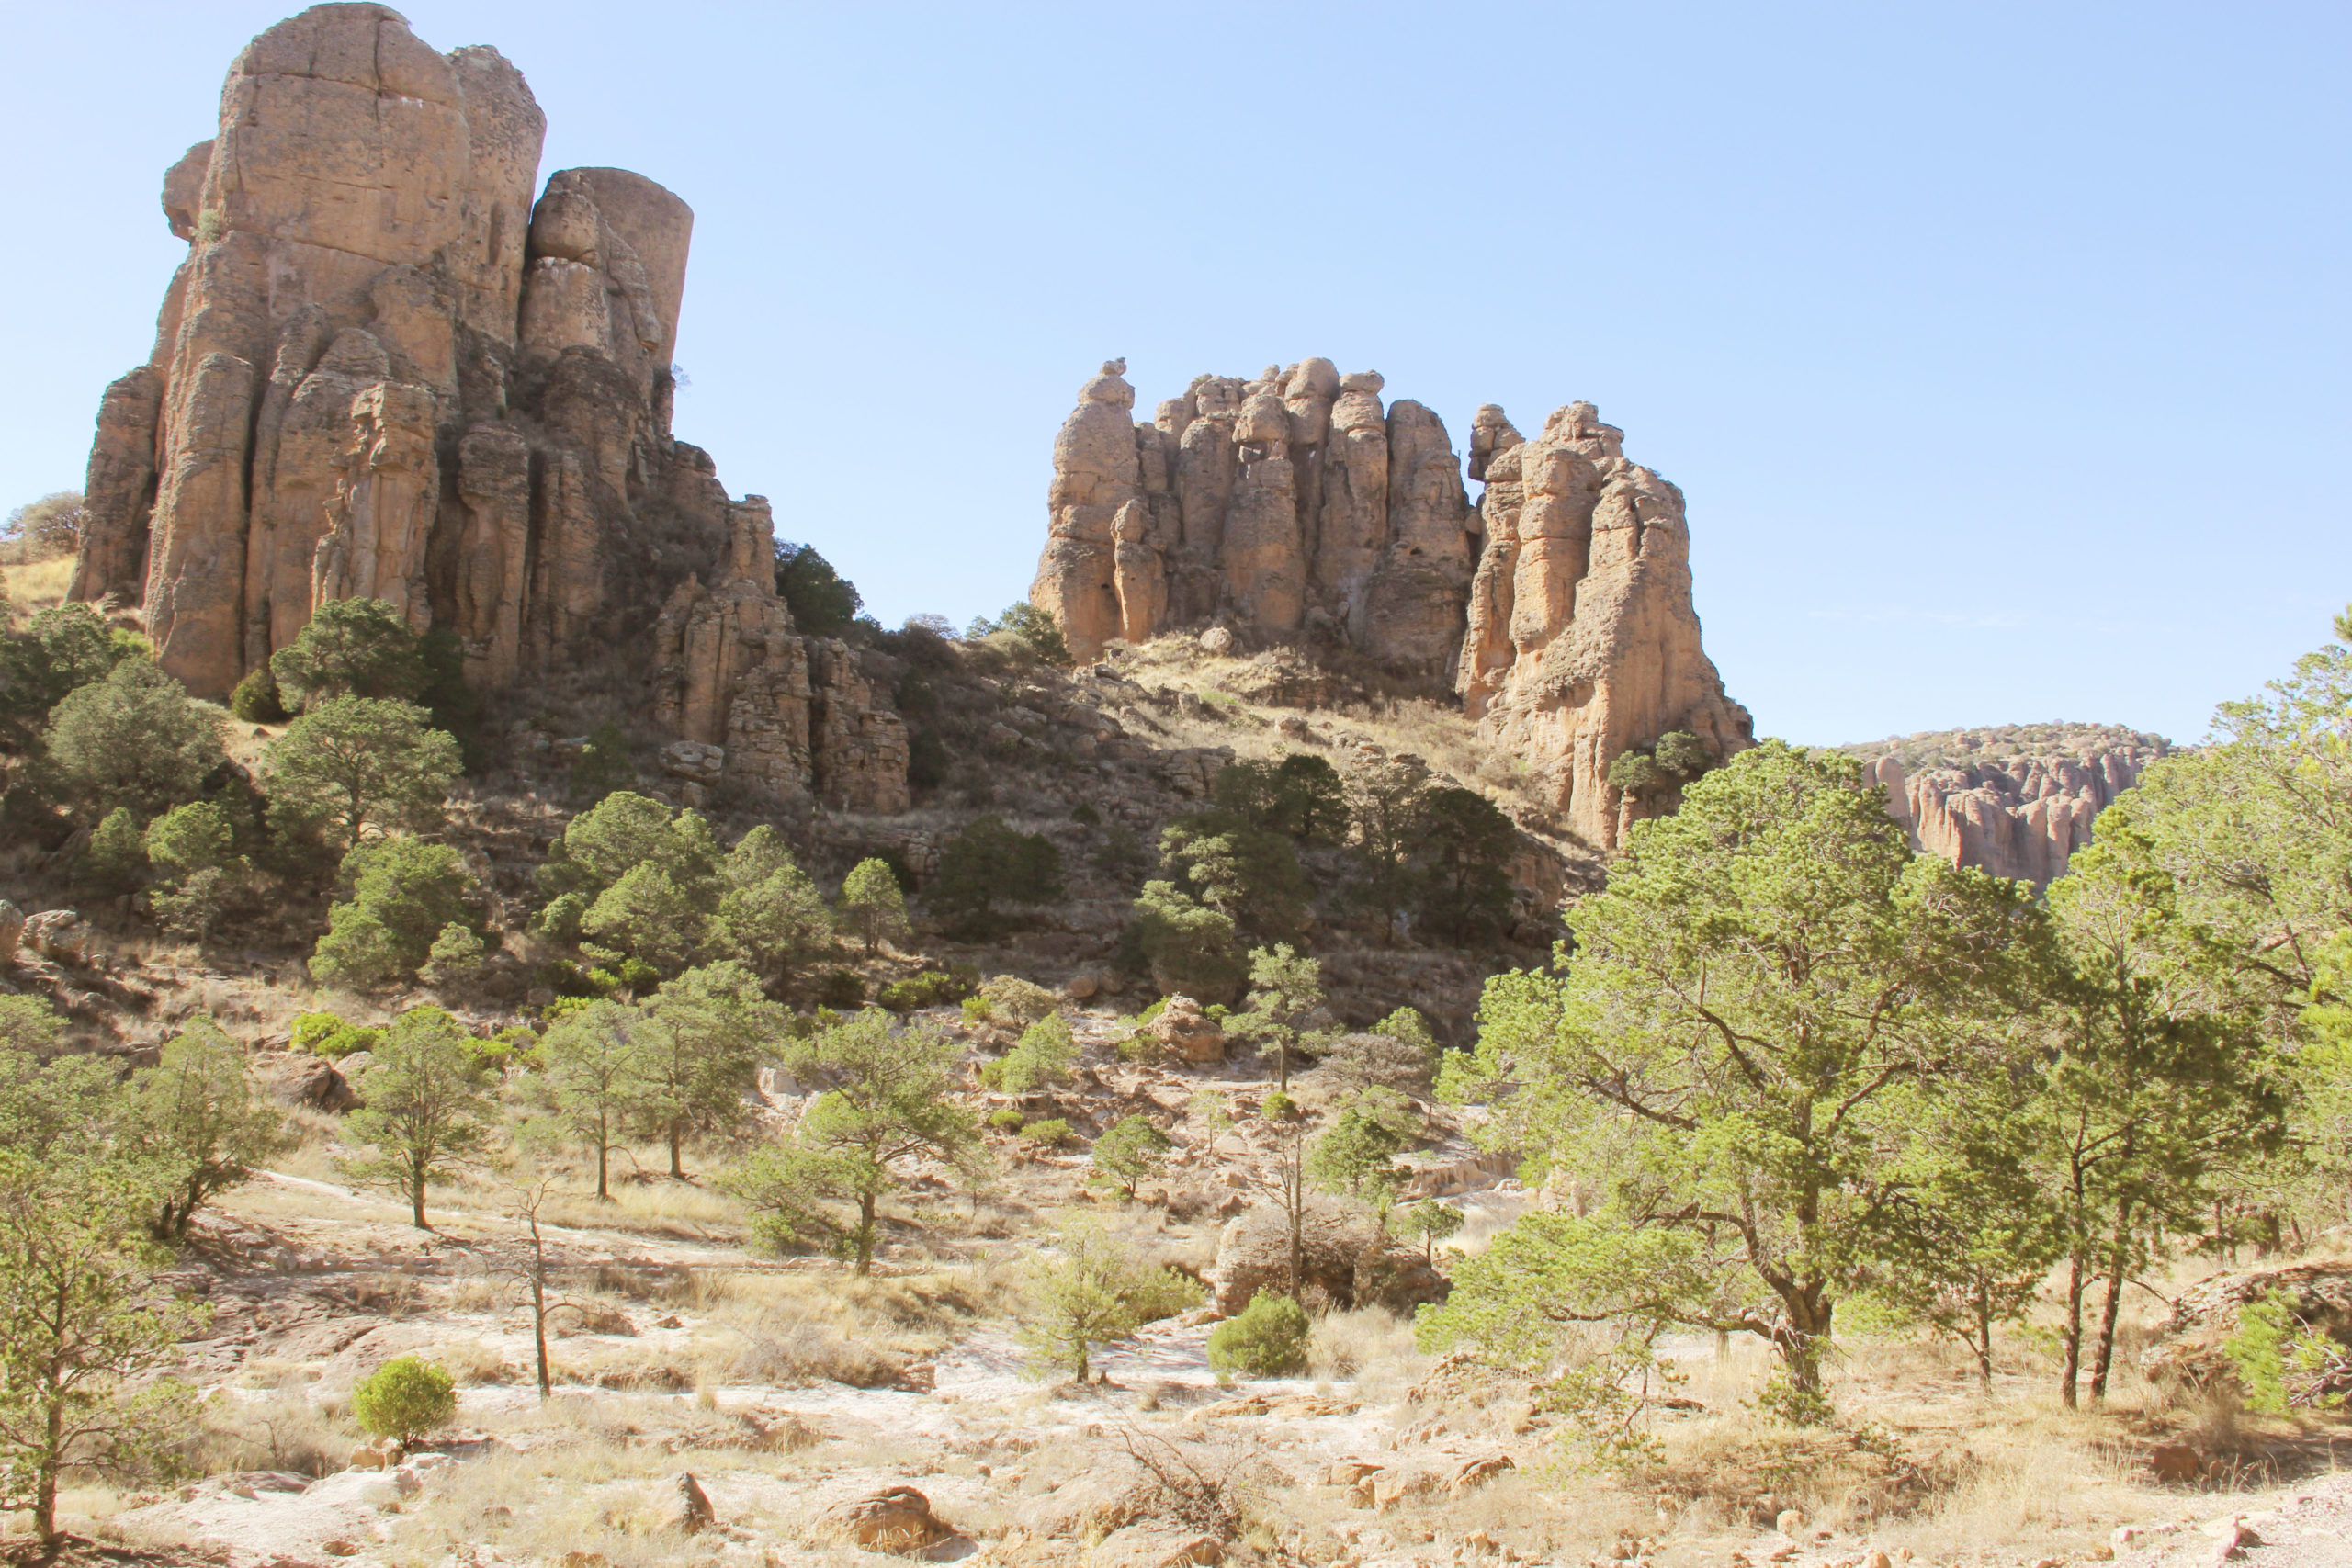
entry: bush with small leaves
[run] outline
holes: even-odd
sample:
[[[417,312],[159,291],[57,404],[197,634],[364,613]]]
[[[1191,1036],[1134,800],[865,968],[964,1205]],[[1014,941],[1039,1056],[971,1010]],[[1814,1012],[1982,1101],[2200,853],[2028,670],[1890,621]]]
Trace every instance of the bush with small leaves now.
[[[1130,1201],[1136,1197],[1139,1182],[1158,1173],[1172,1141],[1142,1115],[1130,1113],[1111,1126],[1096,1141],[1091,1156],[1099,1179],[1116,1186]]]
[[[1462,1211],[1434,1200],[1427,1200],[1404,1210],[1397,1229],[1407,1238],[1420,1239],[1424,1243],[1425,1261],[1433,1264],[1436,1244],[1456,1233],[1464,1226],[1464,1216]]]
[[[888,863],[877,858],[865,859],[851,871],[842,886],[838,917],[843,931],[860,941],[870,956],[885,942],[905,942],[909,932],[904,897],[898,879]]]
[[[1069,1082],[1079,1049],[1071,1025],[1057,1013],[1052,1013],[1029,1027],[1012,1051],[982,1067],[981,1079],[986,1088],[1022,1095],[1036,1089]]]
[[[989,1113],[987,1119],[989,1124],[1002,1131],[1017,1134],[1022,1131],[1026,1122],[1025,1114],[1016,1108],[1002,1107]]]
[[[401,612],[380,599],[330,600],[317,608],[291,645],[274,653],[268,666],[281,700],[301,710],[338,695],[413,701],[423,694],[428,675],[420,636],[408,626]]]
[[[474,908],[481,891],[456,847],[395,835],[359,845],[344,858],[343,872],[352,884],[353,898],[332,906],[329,931],[319,939],[310,965],[322,982],[368,988],[410,980],[429,962],[443,933],[453,924],[472,931],[481,923]]]
[[[1069,1146],[1078,1142],[1078,1135],[1069,1122],[1064,1118],[1047,1118],[1026,1123],[1021,1130],[1020,1136],[1024,1144],[1044,1148],[1061,1148]]]
[[[486,964],[486,949],[481,937],[463,924],[453,921],[446,924],[432,944],[421,975],[426,983],[439,988],[467,986],[480,977]]]
[[[1207,1360],[1218,1376],[1276,1377],[1305,1371],[1312,1327],[1305,1311],[1295,1300],[1261,1291],[1239,1314],[1216,1325],[1207,1340]]]
[[[391,1359],[352,1387],[352,1415],[360,1427],[371,1436],[393,1438],[405,1446],[451,1422],[457,1406],[453,1380],[446,1371],[412,1355]]]
[[[360,1052],[372,1052],[380,1042],[384,1032],[379,1028],[356,1025],[334,1013],[322,1011],[300,1015],[292,1024],[289,1044],[292,1050],[307,1052],[333,1061]]]
[[[866,999],[865,982],[853,971],[843,968],[832,968],[823,972],[817,976],[811,988],[814,999],[820,1007],[843,1010],[857,1008]]]
[[[139,886],[148,868],[144,839],[135,816],[128,807],[117,807],[96,826],[89,843],[74,863],[75,877],[102,893],[118,895],[129,893]]]
[[[74,690],[55,705],[46,735],[46,747],[62,797],[85,819],[102,818],[119,806],[150,815],[198,797],[204,779],[225,759],[220,710],[193,702],[181,683],[144,659],[125,659],[100,679]]]
[[[1001,974],[981,984],[965,1010],[969,1017],[978,1009],[977,1021],[1025,1028],[1056,1012],[1059,1003],[1053,991],[1014,976]]]
[[[243,722],[260,725],[280,724],[289,717],[284,706],[270,667],[266,663],[258,666],[243,677],[232,691],[228,705],[231,714]]]

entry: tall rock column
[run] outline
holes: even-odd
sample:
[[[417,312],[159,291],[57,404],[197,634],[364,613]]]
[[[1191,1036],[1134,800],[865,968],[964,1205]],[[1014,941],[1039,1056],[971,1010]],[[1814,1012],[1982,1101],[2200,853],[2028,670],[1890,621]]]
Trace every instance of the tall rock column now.
[[[1136,394],[1124,378],[1125,360],[1105,361],[1099,375],[1080,390],[1079,406],[1063,424],[1054,447],[1054,476],[1049,491],[1049,533],[1030,596],[1033,603],[1055,617],[1075,659],[1091,659],[1108,641],[1122,635],[1123,618],[1116,590],[1114,524],[1120,509],[1140,495],[1140,469],[1131,417]]]
[[[1702,649],[1692,598],[1682,496],[1671,484],[1623,457],[1620,432],[1600,423],[1593,405],[1579,402],[1555,412],[1534,440],[1513,445],[1500,435],[1510,428],[1498,409],[1485,424],[1487,538],[1473,588],[1457,683],[1484,737],[1532,764],[1570,829],[1600,849],[1613,849],[1633,810],[1606,778],[1614,759],[1675,730],[1695,733],[1721,759],[1752,743],[1752,723],[1745,709],[1730,701]]]

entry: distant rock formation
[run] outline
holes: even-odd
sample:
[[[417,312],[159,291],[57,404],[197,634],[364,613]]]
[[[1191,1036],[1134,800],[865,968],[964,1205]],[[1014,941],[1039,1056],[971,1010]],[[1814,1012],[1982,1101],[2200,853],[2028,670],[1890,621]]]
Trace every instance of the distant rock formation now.
[[[1312,358],[1247,379],[1203,375],[1141,423],[1123,360],[1106,363],[1056,439],[1047,538],[1030,600],[1057,617],[1076,657],[1091,658],[1106,644],[1215,624],[1255,643],[1345,649],[1437,691],[1455,690],[1491,742],[1527,761],[1570,832],[1607,850],[1643,807],[1607,783],[1611,763],[1674,729],[1698,734],[1721,759],[1752,743],[1752,725],[1704,655],[1691,600],[1682,497],[1671,484],[1623,459],[1617,433],[1583,402],[1556,412],[1531,444],[1490,404],[1471,423],[1469,478],[1487,487],[1474,508],[1443,423],[1424,405],[1401,399],[1382,409],[1383,378]]]
[[[818,732],[835,734],[831,796],[865,809],[903,809],[905,734],[846,667],[808,682],[825,658],[790,653],[791,619],[775,595],[772,560],[743,558],[763,532],[764,502],[730,502],[707,454],[672,436],[673,359],[693,220],[686,204],[640,175],[602,167],[559,171],[532,201],[546,121],[519,72],[492,48],[435,52],[388,6],[318,5],[255,37],[230,69],[217,139],[192,148],[164,176],[164,215],[190,248],[166,295],[153,357],[104,394],[87,475],[88,521],[71,594],[138,608],[163,665],[198,694],[217,698],[297,636],[320,603],[358,595],[386,600],[418,628],[448,627],[461,639],[469,681],[486,690],[529,683],[592,660],[650,665],[664,608],[689,584],[710,581],[761,642],[722,644],[727,678],[695,699],[743,718],[719,730],[750,738],[819,713]],[[760,747],[727,768],[785,795],[808,791],[827,767],[825,745]]]
[[[1135,394],[1115,360],[1086,385],[1056,442],[1048,533],[1031,602],[1057,616],[1076,657],[1090,658],[1114,637],[1137,643],[1171,628],[1219,620],[1264,639],[1339,641],[1379,661],[1442,682],[1459,648],[1462,609],[1476,554],[1476,523],[1442,421],[1422,404],[1400,399],[1383,411],[1377,373],[1341,374],[1329,359],[1311,358],[1251,378],[1197,376],[1182,396],[1161,402],[1151,423],[1132,421]]]
[[[1866,774],[1886,791],[1889,812],[1909,830],[1915,849],[1999,876],[2045,885],[2064,873],[2074,852],[2091,842],[2094,818],[2120,794],[2135,785],[2146,766],[2172,750],[2164,738],[2110,727],[2055,725],[1921,733],[1903,741],[1842,748],[1864,760]]]

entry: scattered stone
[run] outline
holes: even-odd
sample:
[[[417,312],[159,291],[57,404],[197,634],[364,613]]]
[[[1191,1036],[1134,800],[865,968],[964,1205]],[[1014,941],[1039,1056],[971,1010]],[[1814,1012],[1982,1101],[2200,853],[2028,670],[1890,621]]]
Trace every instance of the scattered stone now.
[[[1157,1042],[1166,1053],[1183,1062],[1197,1064],[1223,1061],[1225,1051],[1225,1034],[1220,1023],[1205,1015],[1199,1002],[1188,996],[1176,994],[1168,996],[1159,1013],[1139,1032]]]
[[[66,966],[87,967],[96,963],[102,941],[96,930],[72,909],[55,909],[33,915],[22,923],[21,942],[40,955]]]
[[[266,1078],[268,1092],[282,1103],[308,1108],[337,1115],[356,1107],[360,1100],[345,1076],[331,1062],[306,1053],[291,1056]]]

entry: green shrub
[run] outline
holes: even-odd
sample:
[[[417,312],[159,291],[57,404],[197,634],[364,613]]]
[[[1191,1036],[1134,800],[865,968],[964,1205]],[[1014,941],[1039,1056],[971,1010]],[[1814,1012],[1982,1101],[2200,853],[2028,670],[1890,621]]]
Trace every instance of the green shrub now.
[[[1290,1298],[1261,1291],[1239,1314],[1217,1325],[1207,1340],[1207,1357],[1211,1369],[1221,1376],[1270,1377],[1295,1374],[1305,1371],[1311,1326],[1303,1307]]]
[[[356,1025],[329,1011],[302,1014],[292,1022],[290,1047],[333,1060],[357,1053],[375,1051],[384,1035],[381,1028]]]
[[[982,1067],[981,1078],[988,1088],[1012,1093],[1025,1093],[1039,1087],[1069,1082],[1079,1050],[1071,1027],[1058,1013],[1051,1013],[1029,1027],[1012,1051]]]
[[[1026,1123],[1024,1114],[1016,1108],[1005,1107],[990,1112],[988,1118],[989,1124],[1009,1133],[1019,1134]]]
[[[393,1438],[405,1445],[451,1421],[457,1409],[453,1381],[446,1371],[412,1355],[391,1360],[353,1386],[353,1416],[370,1436]]]
[[[967,971],[975,978],[978,973],[969,964],[957,964],[945,971],[933,970],[882,987],[876,998],[883,1007],[903,1014],[923,1008],[943,1005],[961,999],[966,1002],[966,1018],[970,1019],[972,979],[956,971]]]
[[[232,716],[243,722],[266,725],[283,724],[289,716],[285,709],[270,666],[266,662],[246,674],[232,692],[228,705]]]
[[[865,982],[853,971],[838,967],[826,970],[816,976],[810,992],[819,1006],[845,1010],[859,1007],[866,998]]]
[[[135,889],[149,865],[142,833],[135,815],[127,807],[118,807],[98,824],[88,845],[74,863],[75,876],[105,893],[120,894]]]
[[[984,1005],[978,1021],[991,1021],[1025,1029],[1057,1011],[1059,1003],[1054,992],[1013,975],[999,975],[979,986],[975,999]]]
[[[1261,1103],[1261,1113],[1265,1120],[1272,1122],[1288,1122],[1295,1119],[1299,1113],[1298,1102],[1285,1091],[1278,1089],[1267,1095]]]
[[[1078,1135],[1069,1122],[1061,1118],[1047,1118],[1028,1123],[1022,1128],[1020,1135],[1023,1142],[1045,1147],[1060,1148],[1069,1146],[1078,1141]]]

